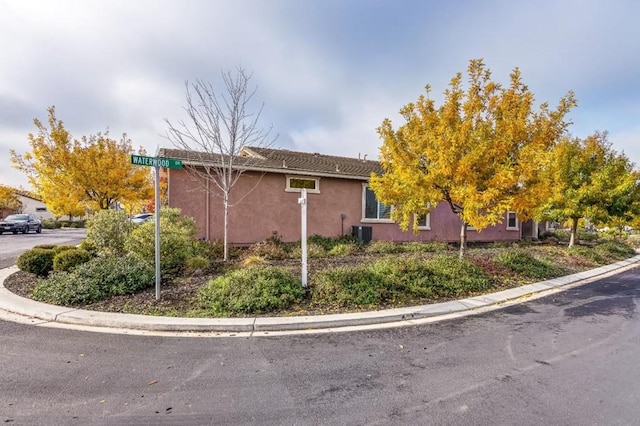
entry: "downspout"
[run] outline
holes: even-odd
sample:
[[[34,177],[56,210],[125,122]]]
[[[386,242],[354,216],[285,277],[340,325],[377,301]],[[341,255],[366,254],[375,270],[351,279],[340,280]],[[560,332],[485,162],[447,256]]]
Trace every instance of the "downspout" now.
[[[210,190],[210,181],[208,178],[206,181],[206,189],[205,194],[206,198],[205,203],[205,214],[206,218],[205,221],[206,225],[205,230],[205,237],[207,241],[210,241],[210,201],[211,197]]]

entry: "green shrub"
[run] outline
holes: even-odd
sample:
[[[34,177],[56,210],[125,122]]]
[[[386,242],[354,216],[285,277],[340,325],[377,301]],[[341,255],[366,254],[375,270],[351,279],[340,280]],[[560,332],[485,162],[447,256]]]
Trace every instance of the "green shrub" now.
[[[391,241],[380,240],[376,240],[371,242],[365,249],[366,253],[389,254],[400,253],[403,251],[401,245]]]
[[[191,272],[199,270],[203,270],[209,268],[210,262],[206,257],[197,255],[193,256],[187,258],[185,262],[185,267],[187,272]]]
[[[87,234],[86,239],[87,243],[92,245],[98,253],[103,254],[123,255],[126,254],[125,243],[135,226],[128,218],[125,212],[112,210],[102,210],[97,212],[87,220]]]
[[[327,253],[331,256],[336,256],[343,257],[350,256],[358,252],[359,249],[357,245],[353,243],[340,243],[333,246]]]
[[[562,271],[551,262],[547,260],[537,258],[530,253],[523,250],[510,250],[500,254],[496,260],[500,264],[514,272],[518,273],[528,278],[541,279],[547,279],[561,275]]]
[[[411,253],[420,253],[441,252],[450,250],[450,246],[446,242],[432,241],[415,241],[413,242],[408,242],[401,245],[402,252]]]
[[[432,291],[439,296],[444,297],[454,297],[474,293],[485,290],[491,286],[491,278],[485,273],[483,269],[476,265],[470,260],[465,258],[461,259],[457,256],[440,255],[428,260],[427,265],[433,276],[433,286]]]
[[[567,249],[568,254],[579,257],[584,259],[592,264],[597,264],[597,265],[606,263],[607,259],[598,251],[591,247],[583,246],[579,245],[575,245]]]
[[[31,294],[34,299],[53,304],[67,306],[85,304],[105,299],[110,296],[130,294],[153,285],[155,276],[154,271],[150,266],[130,256],[119,256],[108,255],[98,257],[78,266],[70,272],[57,272],[51,275],[48,279],[39,281]]]
[[[53,249],[56,254],[60,253],[64,251],[71,250],[76,248],[76,246],[70,245],[57,245],[53,247]]]
[[[79,265],[87,262],[93,258],[92,254],[85,250],[80,248],[73,248],[61,251],[56,253],[53,259],[53,271],[70,271]]]
[[[161,270],[166,273],[172,273],[179,272],[185,265],[186,259],[200,254],[199,249],[203,248],[195,237],[197,229],[193,218],[180,216],[180,210],[172,208],[162,208],[160,212],[160,230],[161,236],[160,240]],[[155,222],[146,222],[139,225],[127,236],[124,246],[126,251],[151,265],[155,263]]]
[[[246,250],[245,256],[256,256],[271,260],[278,260],[288,258],[289,254],[286,250],[284,244],[283,244],[272,239],[267,239],[269,240],[262,241],[252,245]]]
[[[595,246],[593,249],[595,252],[603,257],[607,260],[620,260],[628,258],[634,256],[636,253],[635,249],[621,241],[617,240],[607,240]]]
[[[34,274],[41,277],[46,277],[53,269],[53,260],[56,254],[53,248],[35,247],[20,255],[17,260],[17,266],[20,270]]]
[[[389,288],[387,279],[374,271],[367,265],[360,265],[351,267],[341,267],[320,271],[313,276],[312,296],[312,303],[316,305],[329,305],[341,307],[373,307],[393,299],[397,293]]]
[[[61,227],[61,226],[56,220],[52,219],[46,219],[41,221],[42,228],[45,229],[57,229]]]
[[[327,252],[323,246],[315,243],[307,243],[307,254],[308,258],[323,258],[327,256]],[[302,254],[302,249],[300,244],[298,244],[290,251],[289,257],[296,258],[301,258]]]
[[[351,244],[357,247],[359,246],[358,239],[350,235],[345,235],[337,237],[324,237],[316,234],[316,235],[309,236],[307,240],[308,244],[315,244],[323,247],[326,252],[331,251],[335,246],[340,245]]]
[[[305,292],[301,285],[300,281],[284,268],[273,266],[257,266],[244,269],[234,270],[212,280],[200,289],[199,300],[202,305],[216,315],[247,314],[258,314],[277,311],[286,309],[303,300]]]

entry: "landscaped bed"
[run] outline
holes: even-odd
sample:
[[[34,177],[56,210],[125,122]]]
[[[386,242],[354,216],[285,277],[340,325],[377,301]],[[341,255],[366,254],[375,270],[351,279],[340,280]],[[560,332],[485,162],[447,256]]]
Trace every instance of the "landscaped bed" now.
[[[302,289],[300,277],[300,244],[283,244],[276,237],[247,248],[233,251],[232,261],[223,264],[220,259],[220,244],[197,242],[199,249],[181,260],[165,263],[161,300],[156,302],[152,269],[148,263],[130,253],[119,256],[104,255],[88,262],[78,252],[57,256],[66,260],[57,272],[47,272],[46,279],[22,270],[5,280],[5,287],[16,294],[52,303],[92,310],[155,315],[203,317],[273,315],[311,315],[379,309],[425,304],[497,291],[594,268],[633,256],[635,252],[631,246],[617,239],[592,240],[587,244],[570,248],[553,236],[545,241],[470,246],[465,259],[458,259],[456,246],[438,242],[397,243],[378,241],[365,246],[348,237],[330,239],[314,236],[309,239],[309,281],[307,289]],[[46,247],[40,249],[61,252],[71,249]]]

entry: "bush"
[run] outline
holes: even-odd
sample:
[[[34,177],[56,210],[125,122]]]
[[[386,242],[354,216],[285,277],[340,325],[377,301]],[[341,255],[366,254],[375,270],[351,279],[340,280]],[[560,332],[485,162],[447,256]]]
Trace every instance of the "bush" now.
[[[190,257],[202,255],[200,251],[203,247],[195,238],[196,232],[195,222],[192,218],[180,216],[180,210],[172,208],[162,208],[160,212],[160,234],[161,270],[166,273],[175,273],[180,271],[185,265],[186,260]],[[125,250],[151,265],[155,263],[155,222],[146,222],[136,226],[127,237],[124,244]]]
[[[46,277],[53,269],[53,260],[56,254],[53,248],[35,247],[20,255],[17,260],[17,265],[20,270],[34,274],[41,277]]]
[[[42,228],[45,229],[57,229],[61,227],[61,226],[56,220],[52,219],[46,219],[41,221]]]
[[[449,251],[451,247],[446,242],[432,241],[415,241],[413,242],[408,242],[401,245],[401,251],[408,253],[425,253],[436,252]]]
[[[289,308],[303,299],[305,292],[299,280],[292,275],[289,271],[283,268],[274,266],[256,266],[229,272],[223,276],[217,277],[201,288],[199,295],[199,299],[203,306],[217,315],[246,314],[258,314],[277,311]]]
[[[53,259],[53,271],[69,271],[82,264],[87,262],[92,259],[93,256],[86,250],[79,248],[73,248],[57,252]]]
[[[393,299],[396,293],[388,288],[386,278],[373,271],[366,264],[352,267],[342,267],[320,271],[313,276],[312,296],[312,303],[316,305],[326,304],[341,307],[372,307]]]
[[[337,256],[344,257],[352,255],[358,252],[359,249],[357,245],[353,243],[339,243],[334,246],[329,250],[328,254],[331,256]]]
[[[349,244],[358,247],[360,242],[354,237],[350,235],[345,235],[337,237],[324,237],[316,234],[308,237],[307,242],[310,244],[315,244],[323,247],[326,252],[331,251],[335,246]]]
[[[102,257],[98,257],[78,266],[70,272],[57,272],[53,274],[46,280],[41,280],[33,290],[32,295],[34,299],[53,304],[67,306],[85,304],[105,299],[110,296],[130,294],[153,285],[155,275],[153,269],[146,264],[130,256],[119,257],[111,255],[107,255]]]
[[[455,297],[467,294],[470,294],[485,290],[491,285],[491,280],[484,270],[468,259],[461,259],[456,256],[451,256],[441,255],[430,259],[427,263],[429,268],[433,274],[433,290],[438,296],[445,297]]]
[[[284,259],[290,257],[286,250],[283,244],[273,239],[268,239],[254,244],[247,249],[245,256],[256,256],[271,260],[279,260]]]
[[[327,256],[327,252],[323,246],[315,243],[307,243],[307,254],[308,258],[323,258]],[[302,254],[302,248],[300,244],[297,244],[291,251],[289,257],[296,258],[301,258]]]
[[[417,258],[389,258],[376,261],[369,264],[352,267],[342,267],[318,272],[313,276],[312,301],[315,305],[329,304],[344,307],[354,306],[363,307],[370,307],[409,301],[419,298],[429,298],[437,296],[450,297],[473,293],[486,289],[490,284],[490,279],[483,270],[467,260],[451,256],[439,256],[428,261]]]
[[[511,250],[500,254],[496,260],[500,264],[514,272],[518,273],[528,278],[541,279],[549,279],[561,275],[562,271],[557,268],[552,262],[534,257],[532,254],[522,250]]]
[[[567,249],[568,254],[579,257],[584,259],[589,263],[598,265],[606,263],[606,258],[602,256],[599,252],[590,247],[575,245]]]
[[[97,212],[87,220],[87,234],[86,239],[87,243],[94,247],[99,254],[126,255],[125,243],[135,226],[128,218],[125,212],[121,211],[107,210],[102,210]],[[153,230],[151,233],[153,239]]]
[[[400,253],[403,251],[401,245],[391,241],[380,240],[376,240],[371,242],[366,248],[365,250],[367,253],[388,254]]]
[[[197,256],[188,257],[185,262],[185,267],[188,272],[193,272],[199,270],[203,270],[209,268],[210,264],[209,260],[206,257],[197,255]]]
[[[636,253],[635,249],[628,245],[620,241],[616,240],[607,240],[595,246],[593,249],[596,253],[603,257],[607,260],[620,260],[628,258],[634,256]]]

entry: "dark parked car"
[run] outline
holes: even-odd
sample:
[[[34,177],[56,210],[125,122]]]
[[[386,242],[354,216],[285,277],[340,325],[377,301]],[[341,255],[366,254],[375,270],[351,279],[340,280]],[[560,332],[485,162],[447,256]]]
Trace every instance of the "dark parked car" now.
[[[14,214],[8,216],[0,222],[0,235],[4,232],[12,232],[14,235],[21,231],[24,235],[30,231],[34,231],[37,233],[41,233],[42,229],[41,221],[32,214]]]

